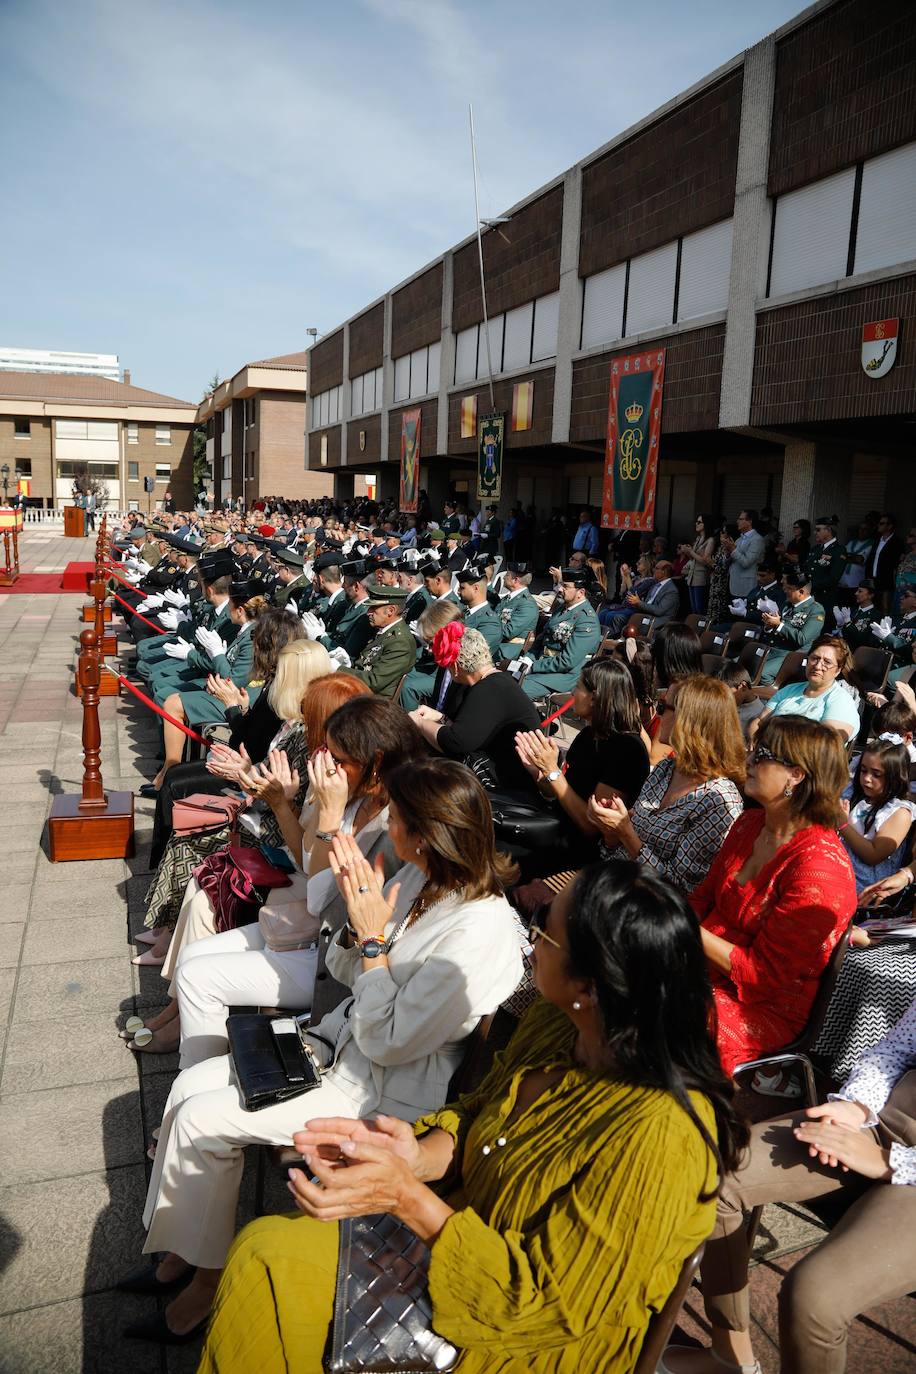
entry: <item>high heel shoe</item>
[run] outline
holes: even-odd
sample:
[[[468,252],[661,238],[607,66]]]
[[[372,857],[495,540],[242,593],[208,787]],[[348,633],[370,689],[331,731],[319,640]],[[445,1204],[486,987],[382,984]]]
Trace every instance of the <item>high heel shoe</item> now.
[[[151,1263],[137,1268],[116,1283],[115,1287],[117,1291],[159,1297],[174,1293],[187,1285],[195,1272],[192,1266],[175,1279],[163,1282],[157,1278],[158,1260]]]
[[[209,1315],[185,1334],[174,1333],[169,1326],[163,1313],[156,1313],[131,1324],[123,1329],[124,1338],[149,1341],[165,1345],[180,1345],[192,1343],[204,1335],[209,1319]]]
[[[147,950],[132,958],[131,963],[136,966],[149,967],[160,967],[164,965],[166,956],[164,955],[160,957],[154,954],[152,950]]]

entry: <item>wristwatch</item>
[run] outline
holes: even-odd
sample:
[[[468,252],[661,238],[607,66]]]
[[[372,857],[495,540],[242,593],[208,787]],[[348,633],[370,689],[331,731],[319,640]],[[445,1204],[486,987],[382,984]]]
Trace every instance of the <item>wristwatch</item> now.
[[[383,936],[371,936],[359,942],[358,949],[362,958],[373,959],[388,953],[388,946],[387,942]]]
[[[554,769],[545,774],[545,780],[552,783],[558,780],[562,776],[561,769]]]

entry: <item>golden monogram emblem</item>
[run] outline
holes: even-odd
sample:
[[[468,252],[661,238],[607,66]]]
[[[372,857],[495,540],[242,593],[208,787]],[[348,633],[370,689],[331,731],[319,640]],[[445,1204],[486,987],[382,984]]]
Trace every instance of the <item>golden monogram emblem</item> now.
[[[622,480],[638,480],[641,474],[642,466],[638,453],[643,443],[643,430],[635,428],[630,428],[623,431],[619,437],[619,449],[620,453],[619,474]]]

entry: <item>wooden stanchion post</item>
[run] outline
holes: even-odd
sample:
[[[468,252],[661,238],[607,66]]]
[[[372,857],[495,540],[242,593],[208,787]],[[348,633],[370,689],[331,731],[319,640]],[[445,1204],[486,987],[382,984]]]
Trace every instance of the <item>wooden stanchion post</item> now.
[[[95,629],[86,629],[80,635],[81,650],[78,671],[83,710],[82,742],[84,755],[82,788],[79,796],[61,795],[55,797],[48,823],[49,853],[52,862],[131,857],[134,850],[133,792],[105,792],[101,768],[101,730],[99,716],[99,692],[102,670],[98,639]]]

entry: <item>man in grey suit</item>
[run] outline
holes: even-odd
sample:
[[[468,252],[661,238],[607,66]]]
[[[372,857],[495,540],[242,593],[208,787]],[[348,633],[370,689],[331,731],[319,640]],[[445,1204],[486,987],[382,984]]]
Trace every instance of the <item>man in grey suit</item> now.
[[[757,586],[757,567],[763,560],[765,552],[765,541],[755,528],[757,521],[757,512],[753,510],[742,510],[737,519],[738,539],[733,541],[728,535],[721,535],[722,545],[730,552],[729,575],[729,589],[732,599],[745,598]]]
[[[657,560],[654,571],[655,585],[647,595],[645,601],[641,600],[634,594],[629,594],[626,600],[632,612],[652,616],[655,620],[656,626],[664,625],[676,619],[679,613],[680,599],[678,588],[672,579],[673,567],[668,560]]]

